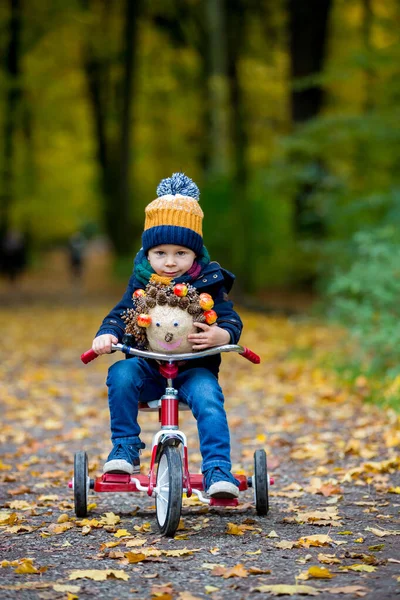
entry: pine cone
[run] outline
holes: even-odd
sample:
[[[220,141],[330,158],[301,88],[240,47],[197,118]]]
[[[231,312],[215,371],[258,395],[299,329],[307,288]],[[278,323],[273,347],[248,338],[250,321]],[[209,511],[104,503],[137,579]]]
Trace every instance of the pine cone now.
[[[179,299],[175,294],[168,297],[168,305],[172,307],[178,306],[179,300]]]
[[[150,297],[148,298],[147,299],[147,308],[152,309],[150,308],[154,308],[156,305],[156,299],[154,297]]]
[[[191,303],[187,308],[187,312],[192,315],[198,314],[200,310],[202,312],[199,304],[197,303],[199,302],[193,302],[195,303]]]
[[[160,305],[165,305],[167,302],[167,296],[165,292],[166,291],[160,290],[157,294],[157,303]]]
[[[190,305],[190,300],[186,297],[181,297],[179,300],[179,306],[184,310],[188,309]]]
[[[156,286],[149,286],[149,287],[147,291],[147,295],[152,298],[155,298],[157,295],[157,291],[158,291]]]
[[[195,316],[195,322],[204,323],[206,323],[206,319],[203,312],[202,313]]]

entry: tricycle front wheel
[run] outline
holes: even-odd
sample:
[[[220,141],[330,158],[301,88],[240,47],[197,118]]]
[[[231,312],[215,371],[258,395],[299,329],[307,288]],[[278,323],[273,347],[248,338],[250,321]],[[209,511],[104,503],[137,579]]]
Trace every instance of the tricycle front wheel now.
[[[162,449],[158,465],[156,486],[158,491],[157,491],[155,500],[157,521],[162,535],[169,537],[174,537],[180,521],[182,504],[183,484],[183,480],[182,459],[180,450],[178,446],[167,445]]]

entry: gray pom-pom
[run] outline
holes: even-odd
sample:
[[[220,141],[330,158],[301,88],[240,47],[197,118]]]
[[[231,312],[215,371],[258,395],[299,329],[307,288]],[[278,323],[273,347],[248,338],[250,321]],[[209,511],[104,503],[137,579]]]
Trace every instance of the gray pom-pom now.
[[[166,195],[174,195],[179,194],[184,196],[188,196],[199,201],[200,193],[198,186],[188,177],[182,173],[175,173],[170,177],[162,180],[157,188],[157,195],[158,197]]]

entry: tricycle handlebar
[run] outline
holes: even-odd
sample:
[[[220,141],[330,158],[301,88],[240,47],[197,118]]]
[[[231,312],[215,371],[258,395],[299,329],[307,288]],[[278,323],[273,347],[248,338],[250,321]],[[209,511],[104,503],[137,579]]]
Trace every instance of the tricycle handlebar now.
[[[218,354],[222,352],[236,352],[254,364],[260,364],[260,357],[249,349],[240,345],[235,345],[231,344],[214,347],[198,352],[178,354],[165,354],[149,351],[140,350],[124,344],[119,343],[112,345],[112,351],[120,351],[124,353],[145,358],[159,360],[171,363],[182,360],[190,360]],[[81,359],[83,363],[87,364],[99,356],[92,348],[81,355]]]

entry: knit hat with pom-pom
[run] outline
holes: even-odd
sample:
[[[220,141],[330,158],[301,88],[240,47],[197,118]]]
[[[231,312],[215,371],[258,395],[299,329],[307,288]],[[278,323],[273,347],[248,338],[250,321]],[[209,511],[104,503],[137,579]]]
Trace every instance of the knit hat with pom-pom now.
[[[202,227],[203,212],[198,201],[200,193],[196,184],[188,177],[182,173],[175,173],[169,178],[163,179],[157,187],[157,198],[148,205],[145,210],[145,223],[142,238],[143,251],[147,252],[152,247],[164,244],[172,244],[187,247],[199,254],[203,248]]]

